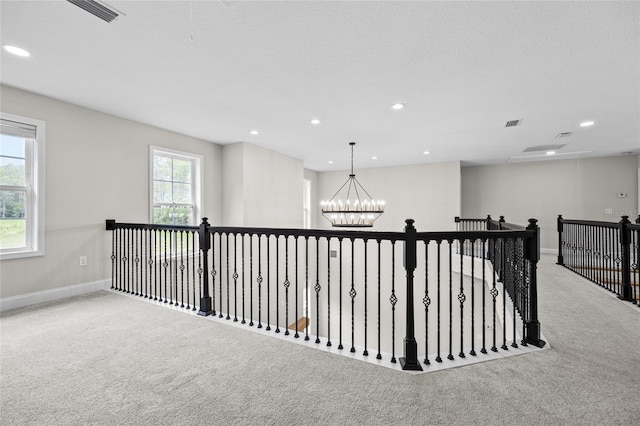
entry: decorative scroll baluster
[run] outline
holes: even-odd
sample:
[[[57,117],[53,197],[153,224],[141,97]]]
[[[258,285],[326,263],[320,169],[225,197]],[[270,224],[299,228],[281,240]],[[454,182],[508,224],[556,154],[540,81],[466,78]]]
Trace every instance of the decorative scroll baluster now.
[[[320,319],[319,315],[320,313],[319,304],[321,285],[320,286],[319,266],[320,262],[319,257],[319,237],[315,236],[316,246],[316,283],[314,287],[316,294],[316,338],[315,343],[318,344],[320,343],[319,335],[320,333]]]
[[[392,248],[392,272],[391,274],[392,290],[390,298],[390,302],[392,307],[392,356],[390,361],[393,363],[396,363],[395,350],[395,306],[398,300],[395,294],[395,240],[391,240]]]
[[[242,252],[241,256],[242,262],[241,261],[242,267],[242,319],[241,324],[246,324],[245,315],[245,277],[246,273],[245,264],[245,235],[244,232],[241,236],[242,246],[241,248]]]
[[[349,294],[351,298],[351,345],[350,352],[355,352],[355,319],[354,312],[356,292],[355,287],[355,257],[354,253],[355,249],[354,245],[355,245],[353,237],[351,240],[351,288]]]
[[[496,287],[496,278],[497,274],[495,270],[492,273],[492,288],[490,292],[492,299],[492,329],[493,337],[491,351],[497,352],[496,341],[496,298],[499,293]],[[494,240],[492,255],[493,259],[497,259],[496,252],[496,248],[498,245],[500,240]]]
[[[424,242],[425,250],[425,294],[423,300],[423,304],[425,307],[425,357],[423,362],[427,365],[430,365],[430,361],[428,357],[429,351],[428,339],[429,333],[429,323],[428,319],[429,309],[431,302],[429,295],[429,258],[428,254],[429,248],[429,243],[426,239]]]
[[[261,270],[262,262],[261,240],[262,235],[258,234],[258,275],[257,279],[258,289],[258,324],[257,328],[262,328],[261,317],[261,303],[262,291],[261,293],[263,279]]]
[[[167,297],[168,291],[167,285],[169,281],[168,274],[168,269],[170,265],[167,258],[168,254],[167,239],[167,232],[165,229],[163,233],[164,245],[164,260],[163,264],[164,272],[164,300],[162,300],[162,294],[160,301],[164,303],[168,303]]]
[[[518,346],[516,342],[516,321],[517,303],[519,292],[519,276],[517,268],[518,263],[517,248],[518,239],[513,239],[513,254],[512,252],[513,260],[512,268],[513,272],[513,278],[512,301],[512,327],[513,331],[511,347],[517,348]]]
[[[453,360],[454,358],[452,352],[453,351],[452,347],[453,341],[452,333],[453,323],[452,325],[453,317],[453,310],[452,306],[453,294],[453,288],[452,265],[452,248],[453,240],[448,240],[448,254],[449,276],[449,328],[448,326],[449,334],[448,333],[449,341],[449,352],[446,359]]]
[[[253,234],[249,234],[249,250],[250,254],[249,255],[250,277],[250,317],[249,326],[254,326],[253,319]]]
[[[460,347],[459,358],[465,358],[465,355],[463,351],[464,345],[464,341],[463,337],[464,333],[464,322],[463,318],[464,310],[464,303],[466,299],[466,295],[464,293],[464,285],[463,258],[464,254],[465,242],[467,240],[459,240],[460,246],[460,292],[457,296],[460,304]],[[471,337],[473,338],[473,334]]]
[[[227,231],[226,236],[226,311],[227,315],[226,316],[226,320],[231,320],[230,313],[230,281],[229,276],[230,278],[229,272],[230,274],[229,255],[230,251],[229,250],[229,234]]]
[[[506,343],[506,305],[507,287],[509,278],[506,273],[509,273],[509,269],[507,267],[508,240],[504,239],[502,241],[501,254],[502,252],[502,265],[503,277],[502,282],[503,286],[502,303],[502,307],[503,311],[502,314],[503,336],[503,343],[501,347],[504,350],[508,350]]]
[[[288,241],[289,237],[285,235],[285,279],[284,283],[285,291],[285,325],[286,329],[285,330],[284,335],[289,335],[289,326],[288,328],[289,320],[288,310],[289,304],[289,289],[290,283],[288,273],[289,270],[288,263],[289,252],[288,247]]]
[[[216,303],[216,280],[217,272],[215,262],[216,257],[215,254],[215,233],[210,233],[211,257],[211,268],[212,286],[211,284],[212,291],[211,295],[212,299],[212,304],[211,306],[212,310],[211,315],[216,316],[217,314],[215,309]],[[218,238],[221,239],[221,234],[218,234]],[[221,300],[221,293],[220,298]]]
[[[234,285],[234,317],[233,321],[236,322],[238,321],[237,312],[237,303],[238,299],[237,294],[237,281],[239,276],[237,269],[237,233],[234,233],[234,271],[233,275]]]
[[[139,255],[139,249],[138,230],[133,228],[132,232],[134,251],[134,267],[135,269],[134,274],[134,278],[131,293],[135,295],[139,295],[138,291],[139,283],[139,264],[140,260]]]
[[[181,261],[180,265],[181,277],[180,279],[181,283],[181,289],[180,294],[181,308],[185,308],[184,301],[184,273],[185,269],[184,258],[184,231],[180,230],[180,253]],[[177,300],[176,303],[177,305]]]

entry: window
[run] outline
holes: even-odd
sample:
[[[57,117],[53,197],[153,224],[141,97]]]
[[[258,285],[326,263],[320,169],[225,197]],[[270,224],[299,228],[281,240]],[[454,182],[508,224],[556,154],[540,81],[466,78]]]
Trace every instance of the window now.
[[[201,193],[201,167],[202,157],[196,155],[154,147],[151,147],[151,214],[151,222],[155,224],[190,225],[197,225],[201,211],[200,207]]]
[[[44,255],[44,199],[45,125],[43,121],[0,112],[0,259],[6,259]]]

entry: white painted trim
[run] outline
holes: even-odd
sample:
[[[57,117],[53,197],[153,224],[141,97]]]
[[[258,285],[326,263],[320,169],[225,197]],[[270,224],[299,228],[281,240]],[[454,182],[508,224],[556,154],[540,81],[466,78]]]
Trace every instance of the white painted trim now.
[[[540,251],[541,254],[547,254],[558,255],[558,251],[557,249],[545,248],[541,248]]]
[[[0,298],[0,312],[8,310],[50,301],[53,301],[65,298],[107,289],[111,287],[111,281],[107,279],[87,283],[36,292],[4,298]]]

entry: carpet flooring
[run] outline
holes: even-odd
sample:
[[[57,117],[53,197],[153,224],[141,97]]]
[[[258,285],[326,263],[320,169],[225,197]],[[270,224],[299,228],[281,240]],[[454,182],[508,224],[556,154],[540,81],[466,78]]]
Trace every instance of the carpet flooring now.
[[[640,307],[614,299],[610,294],[554,263],[552,256],[543,256],[539,269],[539,308],[543,334],[552,343],[550,349],[428,374],[412,375],[256,334],[108,292],[103,292],[4,312],[0,317],[0,424],[76,425],[226,424],[233,425],[452,424],[577,424],[640,424]]]

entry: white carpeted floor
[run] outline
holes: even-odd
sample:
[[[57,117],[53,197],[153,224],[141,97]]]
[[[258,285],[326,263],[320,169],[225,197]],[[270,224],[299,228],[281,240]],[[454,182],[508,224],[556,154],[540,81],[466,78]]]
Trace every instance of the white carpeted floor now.
[[[539,269],[539,305],[543,333],[554,345],[548,350],[421,375],[410,375],[227,326],[107,292],[5,312],[0,318],[0,421],[1,425],[44,424],[279,424],[640,424],[640,308],[620,300],[563,268],[556,266],[552,256],[544,256]]]

